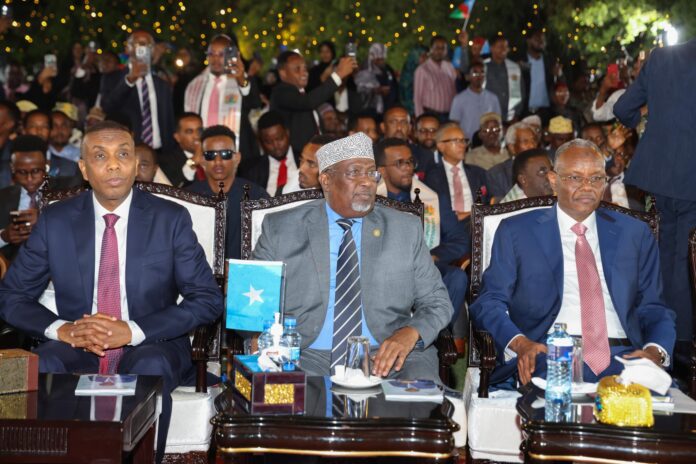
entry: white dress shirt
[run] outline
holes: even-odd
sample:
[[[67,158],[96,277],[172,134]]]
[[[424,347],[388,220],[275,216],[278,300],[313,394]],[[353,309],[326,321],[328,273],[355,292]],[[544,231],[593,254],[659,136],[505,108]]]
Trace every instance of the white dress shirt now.
[[[293,184],[296,184],[299,189],[299,169],[296,164],[293,152],[292,147],[289,147],[286,156],[287,177],[286,186],[283,190],[283,193],[286,193],[286,187],[293,189]],[[277,189],[277,183],[280,166],[280,162],[273,157],[268,155],[267,155],[269,162],[269,174],[266,188],[267,192],[271,196],[275,196]]]
[[[156,92],[152,75],[148,73],[145,77],[145,82],[148,87],[148,94],[150,105],[150,110],[152,126],[153,145],[152,146],[153,149],[158,149],[162,147],[162,141],[158,119],[158,112]],[[141,83],[144,79],[140,76],[132,85],[127,78],[124,78],[128,86],[131,87],[135,86],[138,93],[138,99],[141,105],[141,112],[142,110],[142,90]]]
[[[188,181],[193,181],[195,176],[196,170],[192,162],[188,162],[188,160],[192,160],[194,154],[186,150],[182,150],[187,158],[187,162],[183,164],[182,169],[182,173]]]
[[[461,161],[456,165],[459,169],[459,175],[463,189],[464,203],[464,212],[467,212],[471,211],[473,203],[473,199],[470,186],[464,169],[464,163]],[[443,158],[442,159],[447,179],[451,201],[453,211],[454,209],[454,189],[452,168],[455,167]]]
[[[98,310],[98,279],[101,254],[102,239],[106,226],[103,216],[107,214],[116,214],[119,218],[114,227],[116,234],[118,246],[121,319],[127,322],[131,330],[132,337],[129,345],[138,345],[145,340],[145,335],[141,328],[133,321],[129,320],[128,302],[125,282],[126,280],[127,227],[130,207],[132,199],[132,190],[126,199],[113,211],[109,211],[100,204],[94,195],[93,199],[95,223],[95,254],[94,281],[93,298],[91,314],[96,314]],[[46,338],[58,340],[57,329],[69,321],[57,320],[45,330]]]
[[[201,111],[200,115],[203,121],[203,127],[207,127],[210,125],[207,122],[210,100],[210,95],[215,84],[215,78],[216,76],[209,72],[207,81],[205,86],[201,103]],[[221,113],[223,109],[223,101],[225,97],[225,91],[228,78],[226,74],[220,74],[218,82],[218,94],[219,102],[218,107]],[[250,81],[247,81],[247,85],[244,87],[238,86],[242,97],[249,95],[250,89]],[[223,115],[219,113],[218,118],[218,124],[221,124],[223,120]]]

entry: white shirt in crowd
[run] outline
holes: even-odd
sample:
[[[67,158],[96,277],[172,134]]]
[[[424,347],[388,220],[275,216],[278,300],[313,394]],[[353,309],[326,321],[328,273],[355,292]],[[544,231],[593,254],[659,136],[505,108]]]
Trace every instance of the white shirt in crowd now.
[[[456,166],[460,169],[458,173],[462,184],[464,201],[464,212],[468,212],[471,211],[473,203],[473,198],[468,180],[464,168],[464,164],[461,160]],[[452,165],[443,158],[443,164],[447,178],[448,185],[453,211],[454,209],[455,199],[452,168],[456,165]]]
[[[293,147],[289,147],[286,155],[287,179],[285,186],[283,189],[283,193],[289,193],[293,191],[299,190],[299,169],[296,163],[292,148]],[[278,176],[280,167],[280,161],[267,154],[269,162],[269,174],[266,188],[267,192],[270,196],[276,196]]]

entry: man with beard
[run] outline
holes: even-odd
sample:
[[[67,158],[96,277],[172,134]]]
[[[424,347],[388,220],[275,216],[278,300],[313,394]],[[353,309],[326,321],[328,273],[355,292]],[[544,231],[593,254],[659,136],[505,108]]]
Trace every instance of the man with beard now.
[[[269,197],[261,187],[245,179],[235,176],[242,156],[236,149],[236,136],[227,126],[217,125],[205,129],[202,134],[201,139],[203,154],[202,165],[206,175],[206,180],[196,181],[186,189],[198,193],[211,196],[217,195],[220,190],[220,183],[223,183],[222,189],[227,195],[226,232],[225,258],[239,259],[241,255],[241,210],[240,205],[244,192],[244,185],[250,185],[249,198],[253,200]]]
[[[432,258],[441,274],[454,309],[453,322],[456,318],[464,302],[468,283],[468,277],[458,264],[464,256],[471,253],[471,238],[466,222],[458,220],[451,207],[449,197],[445,195],[439,195],[414,176],[415,162],[407,143],[399,139],[392,138],[383,140],[374,145],[375,160],[383,180],[378,186],[377,194],[399,201],[410,203],[415,199],[415,189],[420,189],[419,196],[424,205],[425,240]]]
[[[429,151],[434,155],[437,150],[435,139],[435,135],[440,125],[440,123],[436,116],[426,113],[425,113],[416,118],[415,123],[415,135],[417,146],[425,151]]]
[[[423,238],[423,227],[418,217],[375,205],[375,194],[380,176],[375,164],[371,140],[364,134],[358,133],[323,146],[317,153],[320,172],[320,182],[325,198],[266,216],[263,221],[262,232],[253,254],[254,259],[284,261],[286,266],[285,316],[297,318],[297,328],[302,337],[301,362],[303,370],[310,375],[330,375],[334,367],[344,363],[347,337],[361,335],[368,338],[374,358],[372,374],[390,378],[439,380],[437,352],[433,344],[440,330],[448,324],[452,315],[452,305]]]

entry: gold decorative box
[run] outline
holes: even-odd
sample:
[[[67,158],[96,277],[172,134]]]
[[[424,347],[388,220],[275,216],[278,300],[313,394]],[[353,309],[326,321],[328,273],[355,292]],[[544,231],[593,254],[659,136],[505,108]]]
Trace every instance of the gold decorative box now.
[[[246,412],[252,414],[304,414],[305,401],[306,376],[305,371],[263,372],[258,364],[258,355],[235,355],[233,359],[233,371],[230,379],[235,395],[235,405],[239,406]]]
[[[31,392],[12,393],[0,395],[0,419],[37,419],[38,391],[29,391]]]
[[[21,349],[6,349],[0,351],[0,394],[19,392],[34,391],[38,389],[38,355]]]
[[[623,385],[618,380],[619,376],[614,375],[602,378],[598,385],[595,401],[594,414],[597,420],[603,423],[621,426],[648,427],[654,424],[651,393],[647,388],[637,384]]]

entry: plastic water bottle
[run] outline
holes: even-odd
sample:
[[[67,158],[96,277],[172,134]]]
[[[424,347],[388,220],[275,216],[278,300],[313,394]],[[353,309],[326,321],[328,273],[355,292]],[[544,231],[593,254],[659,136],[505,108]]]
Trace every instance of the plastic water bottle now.
[[[545,421],[550,422],[562,422],[569,421],[572,399],[571,393],[572,389],[572,365],[573,339],[566,331],[566,323],[554,323],[554,331],[547,337],[547,372],[545,396]]]
[[[285,348],[288,356],[287,360],[283,365],[283,371],[295,371],[299,365],[300,359],[300,353],[301,337],[296,328],[296,318],[285,317],[284,321],[284,331],[280,343],[281,347]]]
[[[270,330],[274,321],[270,319],[263,321],[263,332],[259,335],[258,340],[258,350],[259,354],[263,354],[265,348],[269,348],[273,346],[273,338],[270,332]]]

